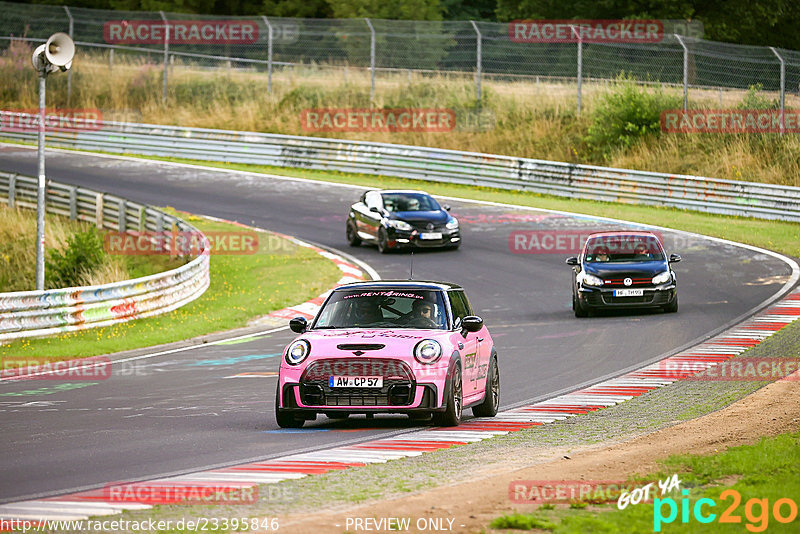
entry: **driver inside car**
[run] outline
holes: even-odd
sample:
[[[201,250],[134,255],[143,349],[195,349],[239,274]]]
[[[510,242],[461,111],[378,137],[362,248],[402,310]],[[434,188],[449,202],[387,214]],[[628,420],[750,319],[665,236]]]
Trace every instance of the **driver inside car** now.
[[[350,311],[353,325],[367,325],[378,322],[383,321],[383,316],[373,299],[366,298],[356,298],[351,304]]]
[[[423,327],[428,327],[432,328],[440,326],[438,318],[432,303],[424,300],[414,300],[412,303],[412,308],[405,321],[405,324]]]

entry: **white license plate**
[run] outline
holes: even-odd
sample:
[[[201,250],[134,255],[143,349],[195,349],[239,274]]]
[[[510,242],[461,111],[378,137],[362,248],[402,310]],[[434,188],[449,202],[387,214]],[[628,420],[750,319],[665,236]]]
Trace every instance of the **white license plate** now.
[[[383,377],[379,376],[330,376],[328,385],[332,388],[341,387],[354,387],[381,388],[383,385]]]
[[[420,239],[425,240],[437,240],[442,238],[442,233],[440,232],[426,232],[420,234]]]
[[[643,296],[645,290],[641,289],[621,289],[617,290],[614,290],[613,297],[624,297]]]

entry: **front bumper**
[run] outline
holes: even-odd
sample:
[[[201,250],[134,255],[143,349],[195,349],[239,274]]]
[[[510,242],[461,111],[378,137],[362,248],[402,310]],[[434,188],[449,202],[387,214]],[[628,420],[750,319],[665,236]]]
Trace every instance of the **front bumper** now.
[[[453,247],[457,246],[461,243],[460,229],[448,230],[446,229],[434,231],[443,235],[440,239],[422,239],[422,233],[418,230],[406,231],[389,228],[387,230],[388,243],[390,248],[430,248]]]
[[[629,308],[660,308],[672,303],[677,296],[676,284],[666,284],[652,288],[643,288],[643,295],[634,297],[613,297],[614,289],[588,287],[583,286],[578,289],[578,296],[582,305],[586,308],[596,309]]]
[[[321,385],[300,383],[283,383],[282,388],[282,396],[281,409],[290,412],[312,415],[321,412],[374,413],[429,413],[433,411],[442,411],[446,408],[437,404],[439,393],[436,384],[418,383],[414,385],[408,395],[393,395],[369,390],[335,392]],[[359,388],[346,388],[351,391]]]

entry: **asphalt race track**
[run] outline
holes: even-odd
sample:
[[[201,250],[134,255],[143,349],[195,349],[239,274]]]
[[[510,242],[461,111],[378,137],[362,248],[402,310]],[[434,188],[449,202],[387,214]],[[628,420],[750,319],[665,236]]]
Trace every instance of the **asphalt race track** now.
[[[301,431],[279,431],[272,412],[276,377],[226,378],[240,373],[277,371],[281,350],[292,336],[286,329],[243,343],[206,346],[116,365],[113,377],[96,382],[30,381],[0,382],[0,459],[0,503],[100,486],[110,481],[131,481],[266,458],[407,431],[416,425],[403,416],[354,417],[345,422],[334,422],[322,416]],[[673,233],[664,233],[668,251],[682,254],[683,262],[674,266],[679,282],[680,310],[676,315],[649,312],[608,314],[586,319],[575,319],[570,308],[570,271],[563,253],[519,254],[509,250],[509,234],[521,230],[585,232],[621,226],[581,217],[447,200],[461,221],[464,246],[457,251],[415,253],[414,278],[454,281],[465,286],[473,304],[490,328],[501,360],[501,407],[555,395],[669,353],[720,328],[775,294],[791,272],[781,260],[750,250]],[[140,202],[235,220],[338,248],[372,265],[383,278],[407,278],[410,254],[380,255],[374,247],[349,248],[343,236],[347,209],[364,189],[320,183],[290,180],[64,152],[48,152],[48,178],[105,191]],[[0,169],[35,175],[36,150],[0,145]]]

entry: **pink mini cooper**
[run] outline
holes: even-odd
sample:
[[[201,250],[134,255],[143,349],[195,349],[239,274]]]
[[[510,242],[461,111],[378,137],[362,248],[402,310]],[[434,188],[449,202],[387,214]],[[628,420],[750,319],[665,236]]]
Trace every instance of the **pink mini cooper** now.
[[[284,428],[298,428],[321,412],[330,418],[345,418],[354,413],[406,413],[413,417],[430,418],[439,426],[458,426],[461,420],[463,408],[471,408],[475,416],[492,417],[497,413],[499,400],[499,377],[497,355],[490,335],[481,318],[474,315],[463,288],[447,283],[412,281],[371,281],[344,285],[331,292],[310,326],[303,317],[290,320],[291,330],[301,334],[286,347],[281,363],[275,402],[277,424]]]

